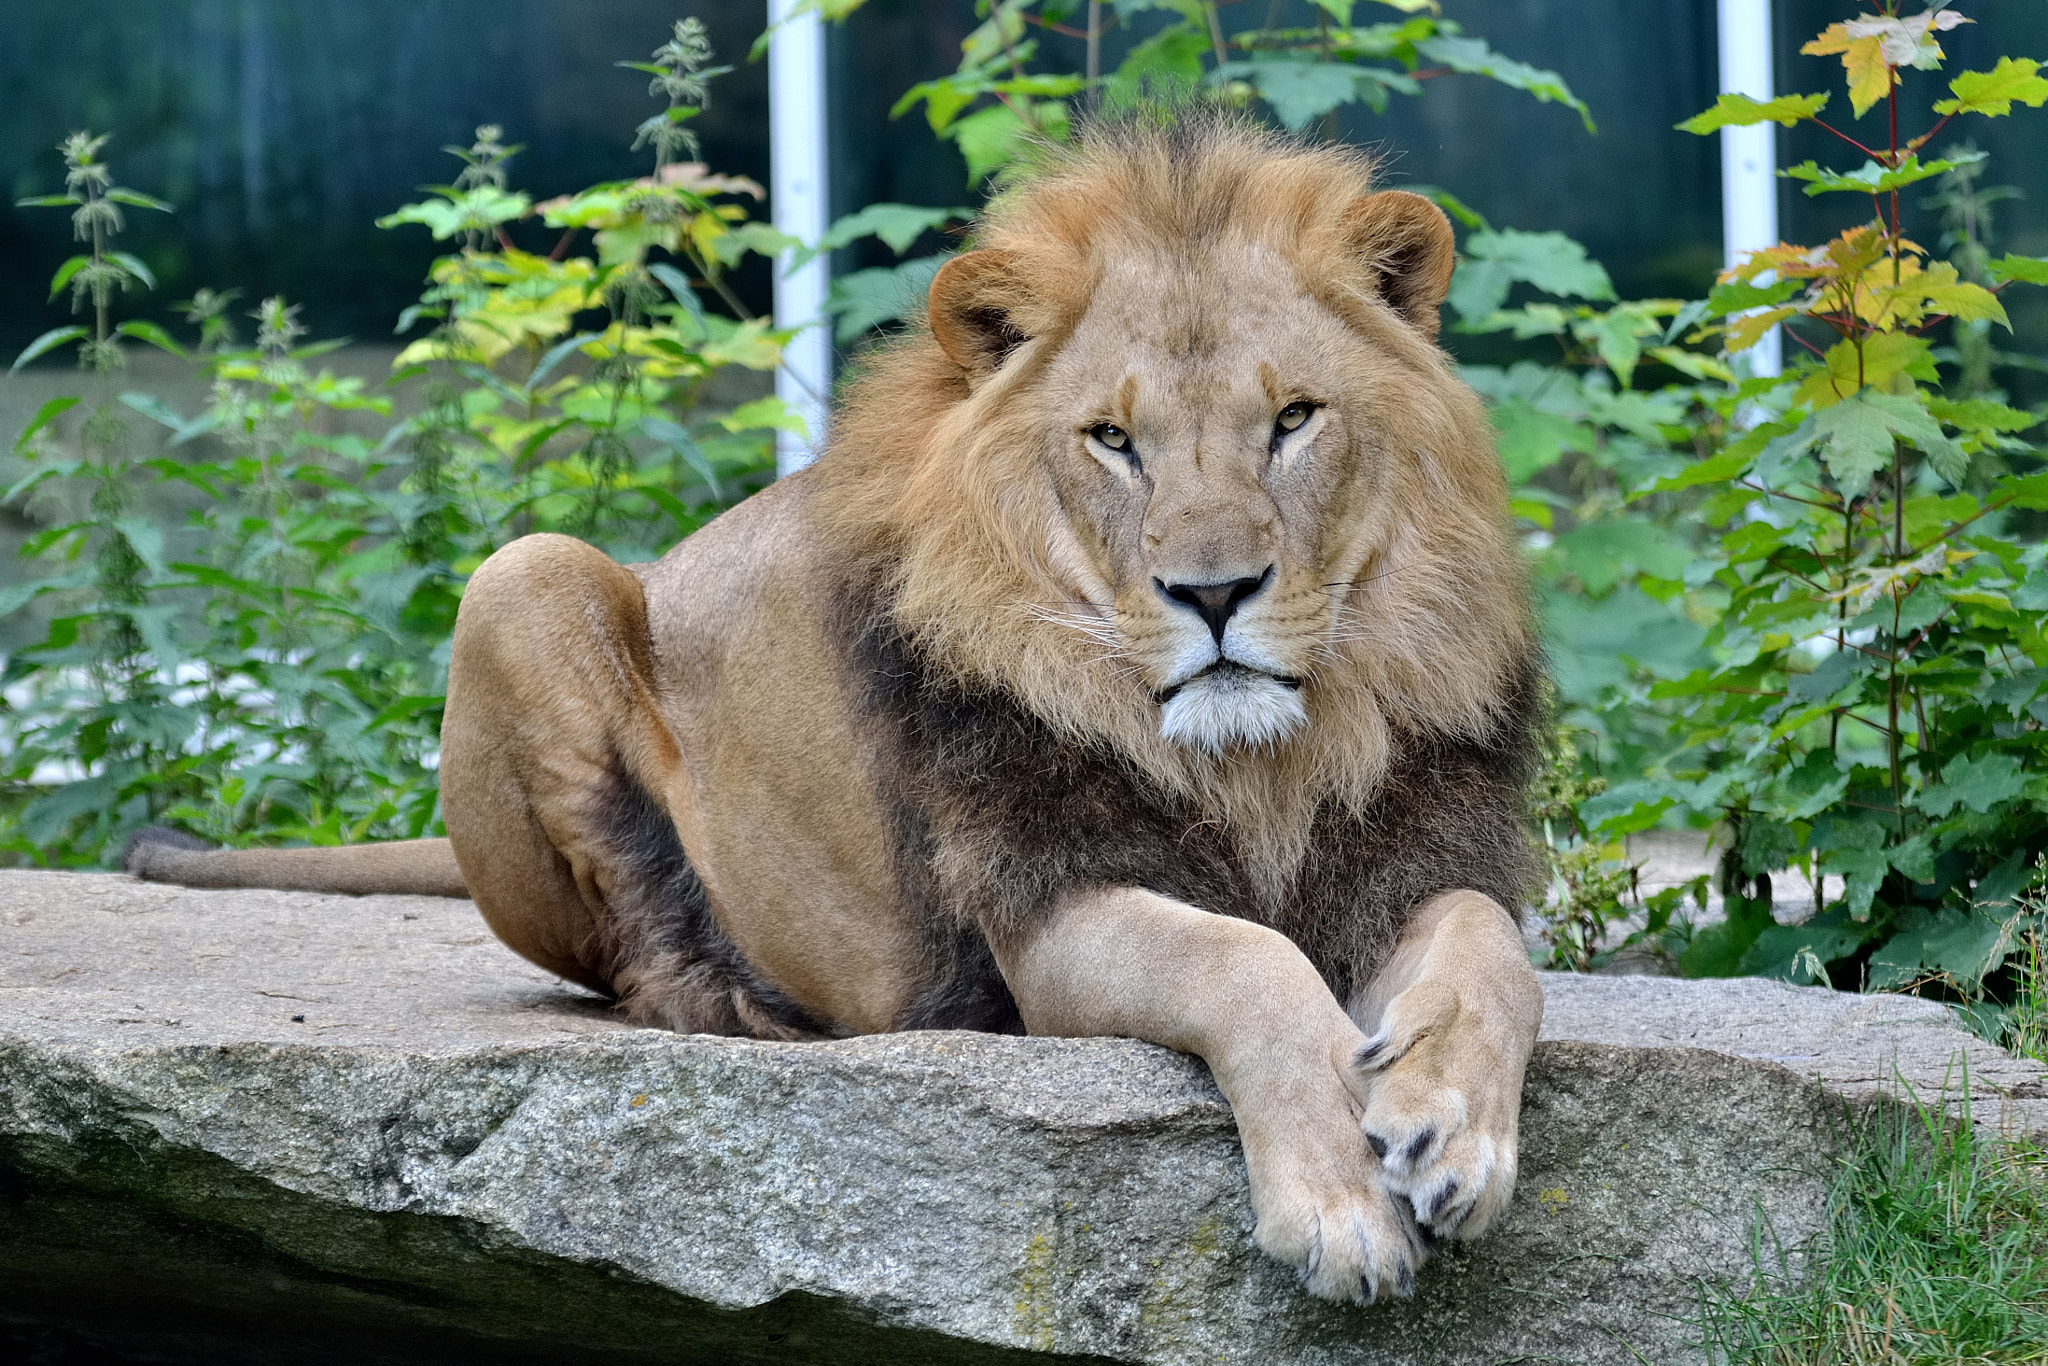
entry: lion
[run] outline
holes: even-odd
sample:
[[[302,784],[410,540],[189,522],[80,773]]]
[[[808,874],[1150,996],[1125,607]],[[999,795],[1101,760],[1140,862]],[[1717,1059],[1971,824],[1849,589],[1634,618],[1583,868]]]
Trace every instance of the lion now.
[[[968,249],[932,279],[926,314],[850,383],[823,458],[725,513],[653,563],[624,566],[564,535],[529,535],[495,553],[470,580],[454,632],[440,764],[447,839],[324,850],[197,852],[158,838],[135,847],[132,873],[186,884],[469,895],[502,941],[540,967],[612,997],[633,1020],[683,1031],[797,1041],[912,1028],[1131,1037],[1201,1056],[1234,1110],[1249,1171],[1257,1244],[1332,1301],[1406,1294],[1436,1241],[1477,1235],[1501,1214],[1515,1183],[1519,1097],[1543,1002],[1517,928],[1533,869],[1522,805],[1544,713],[1544,673],[1487,418],[1435,342],[1455,244],[1444,214],[1416,194],[1371,188],[1371,159],[1219,117],[1093,128],[992,200]]]

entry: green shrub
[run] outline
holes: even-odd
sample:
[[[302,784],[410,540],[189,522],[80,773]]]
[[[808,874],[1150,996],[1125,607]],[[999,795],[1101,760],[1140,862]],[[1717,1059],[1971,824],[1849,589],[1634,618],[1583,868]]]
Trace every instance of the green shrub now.
[[[52,286],[93,307],[94,325],[53,329],[16,362],[77,342],[89,392],[47,402],[14,446],[30,467],[7,495],[59,516],[25,548],[57,571],[7,590],[1,611],[44,597],[56,605],[46,638],[7,659],[0,727],[0,846],[17,860],[61,867],[104,864],[134,828],[165,819],[226,842],[334,842],[438,833],[435,768],[448,636],[466,576],[497,546],[526,531],[570,531],[628,560],[652,556],[773,475],[772,431],[801,423],[772,397],[710,417],[697,411],[703,383],[724,366],[773,369],[783,337],[762,320],[708,312],[699,288],[733,302],[722,276],[747,251],[775,252],[788,243],[732,201],[760,188],[677,159],[712,75],[700,28],[687,20],[645,68],[667,107],[639,131],[655,148],[654,174],[537,205],[506,187],[509,148],[483,127],[455,183],[383,220],[391,228],[417,223],[462,246],[434,263],[422,300],[398,325],[437,324],[405,349],[382,392],[313,365],[338,343],[303,346],[294,307],[263,300],[254,346],[235,346],[227,293],[205,292],[183,307],[200,336],[189,353],[153,323],[109,321],[116,292],[153,284],[143,263],[109,248],[123,204],[169,208],[112,184],[94,136],[67,139],[68,194],[28,202],[69,205],[92,252],[65,263]],[[152,394],[118,391],[123,336],[184,356],[210,385],[211,402],[189,418]],[[558,234],[552,254],[520,250],[510,234],[531,217]],[[185,525],[161,514],[181,489],[197,495]],[[138,439],[138,418],[165,429],[161,443]],[[568,250],[589,230],[594,256]]]
[[[1816,248],[1787,245],[1756,253],[1672,317],[1664,339],[1714,340],[1734,359],[1781,325],[1796,357],[1783,375],[1667,389],[1648,397],[1674,458],[1614,471],[1615,515],[1580,524],[1553,545],[1594,598],[1586,547],[1569,543],[1599,528],[1610,560],[1633,554],[1638,592],[1676,605],[1702,630],[1625,696],[1636,716],[1617,718],[1640,769],[1582,807],[1582,820],[1611,838],[1676,814],[1719,826],[1728,917],[1683,945],[1678,964],[1692,975],[1749,973],[1878,989],[1932,986],[1975,997],[2040,919],[2021,896],[2048,831],[2048,643],[2041,631],[2048,581],[2036,512],[2048,508],[2048,473],[2020,435],[2042,421],[1992,392],[1982,327],[2006,322],[1998,294],[2012,285],[2048,283],[2048,261],[2010,256],[1990,261],[1978,230],[1954,235],[1955,261],[1940,260],[1900,232],[1900,196],[1910,186],[1943,177],[1949,206],[1971,199],[1982,154],[1962,148],[1921,157],[1950,121],[2048,100],[2035,62],[2003,58],[1992,71],[1956,75],[1927,132],[1901,141],[1902,66],[1939,67],[1936,37],[1919,18],[1899,21],[1902,47],[1834,25],[1805,51],[1844,58],[1856,115],[1886,103],[1890,135],[1869,147],[1821,120],[1827,94],[1786,95],[1763,106],[1734,95],[1680,127],[1698,133],[1764,121],[1821,123],[1864,156],[1846,173],[1808,163],[1785,172],[1813,194],[1850,193],[1877,213]],[[1791,867],[1825,890],[1802,925],[1778,925],[1771,916],[1771,875]],[[1532,331],[1564,321],[1525,310],[1502,318]],[[1937,352],[1937,330],[1957,330],[1957,346]]]

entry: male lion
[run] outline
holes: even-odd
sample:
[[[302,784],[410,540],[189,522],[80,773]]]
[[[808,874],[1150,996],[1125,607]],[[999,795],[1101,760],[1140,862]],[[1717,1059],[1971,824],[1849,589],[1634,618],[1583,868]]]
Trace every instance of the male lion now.
[[[1520,806],[1541,708],[1541,669],[1486,418],[1433,342],[1455,247],[1442,213],[1416,194],[1368,191],[1369,161],[1215,119],[1096,130],[994,201],[972,249],[936,274],[926,323],[878,356],[851,387],[823,460],[733,509],[654,563],[623,567],[573,538],[533,535],[502,549],[474,574],[455,629],[440,774],[448,840],[350,849],[198,854],[161,841],[137,845],[131,871],[187,884],[469,894],[507,945],[554,973],[612,995],[633,1018],[680,1030],[795,1040],[922,1027],[1141,1038],[1204,1057],[1236,1112],[1261,1245],[1331,1300],[1406,1294],[1433,1238],[1475,1235],[1507,1205],[1516,1172],[1518,1098],[1542,1003],[1515,924],[1531,870]]]

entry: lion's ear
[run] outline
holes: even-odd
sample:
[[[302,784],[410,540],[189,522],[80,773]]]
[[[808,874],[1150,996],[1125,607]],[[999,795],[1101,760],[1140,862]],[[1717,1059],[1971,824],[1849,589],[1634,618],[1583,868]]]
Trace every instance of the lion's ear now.
[[[1350,249],[1375,274],[1375,287],[1382,297],[1432,341],[1439,331],[1439,308],[1445,298],[1455,260],[1455,239],[1448,218],[1433,202],[1413,192],[1390,190],[1362,196],[1345,214],[1343,226]]]
[[[1022,302],[1013,252],[985,249],[964,253],[948,261],[933,278],[928,295],[928,315],[932,333],[945,354],[976,379],[993,373],[1016,347],[1028,338],[1014,320],[1015,307]]]

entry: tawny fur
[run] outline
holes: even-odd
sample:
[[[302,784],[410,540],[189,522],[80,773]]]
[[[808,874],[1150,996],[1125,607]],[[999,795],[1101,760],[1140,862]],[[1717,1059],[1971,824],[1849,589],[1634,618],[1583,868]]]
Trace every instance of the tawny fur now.
[[[1474,1235],[1506,1205],[1514,1183],[1517,1105],[1542,1001],[1513,922],[1532,873],[1521,803],[1542,715],[1541,666],[1486,419],[1433,340],[1454,251],[1443,214],[1415,195],[1372,191],[1369,159],[1195,116],[1169,128],[1096,128],[998,198],[968,251],[934,277],[928,313],[852,382],[823,460],[721,516],[654,564],[623,566],[568,536],[527,536],[496,553],[470,579],[454,633],[440,775],[448,842],[225,854],[138,844],[134,872],[202,884],[467,891],[503,942],[549,970],[614,995],[631,1018],[680,1030],[797,1038],[927,1027],[1137,1036],[1201,1055],[1238,1115],[1260,1246],[1298,1269],[1314,1295],[1359,1301],[1410,1291],[1429,1239]]]
[[[1325,796],[1364,811],[1384,774],[1394,729],[1476,736],[1507,722],[1500,703],[1532,648],[1520,562],[1505,521],[1505,486],[1483,409],[1432,342],[1434,320],[1420,333],[1381,297],[1389,266],[1376,239],[1360,243],[1357,207],[1371,185],[1372,161],[1352,148],[1310,147],[1227,121],[1172,128],[1098,130],[992,203],[976,236],[979,249],[1007,254],[1010,264],[983,304],[1008,310],[1029,339],[999,377],[978,386],[923,327],[869,361],[835,418],[827,519],[849,559],[895,559],[900,614],[933,654],[973,679],[1010,688],[1076,743],[1110,743],[1170,791],[1189,795],[1255,845],[1266,884],[1285,886]],[[1336,505],[1322,577],[1297,605],[1300,632],[1322,638],[1305,697],[1312,724],[1255,761],[1210,755],[1162,739],[1154,697],[1134,684],[1111,623],[1073,601],[1087,565],[1047,473],[1044,431],[1065,415],[1049,411],[1037,384],[1115,263],[1164,258],[1185,275],[1182,350],[1196,354],[1236,322],[1224,307],[1230,254],[1261,247],[1289,261],[1302,289],[1367,338],[1372,365],[1346,397],[1375,414],[1374,449],[1353,453],[1378,465],[1371,495]]]

